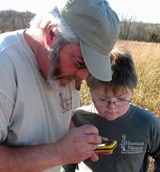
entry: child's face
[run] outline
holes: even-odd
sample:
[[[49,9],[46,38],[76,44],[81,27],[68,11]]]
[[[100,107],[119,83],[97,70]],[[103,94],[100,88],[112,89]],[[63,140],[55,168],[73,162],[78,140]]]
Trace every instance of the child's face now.
[[[132,97],[132,90],[128,89],[124,92],[120,92],[119,94],[115,95],[113,93],[112,89],[109,89],[106,93],[106,90],[102,87],[99,88],[95,90],[90,90],[93,102],[94,102],[95,107],[98,112],[98,116],[99,115],[107,119],[108,120],[112,121],[122,116],[128,111],[129,107],[129,103]]]

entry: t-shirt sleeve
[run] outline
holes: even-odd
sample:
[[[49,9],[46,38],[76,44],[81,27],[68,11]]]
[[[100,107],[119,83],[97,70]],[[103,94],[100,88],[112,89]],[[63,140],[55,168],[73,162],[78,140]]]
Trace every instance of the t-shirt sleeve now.
[[[4,55],[0,54],[0,140],[1,144],[6,138],[8,133],[7,129],[8,130],[11,120],[11,115],[13,112],[15,97],[16,87],[15,76],[14,78],[15,72],[13,65],[12,67],[12,62],[8,59],[10,58],[4,58],[8,55],[4,53],[2,54]]]
[[[149,151],[150,156],[153,157],[155,166],[155,171],[158,171],[156,172],[160,171],[160,121],[159,119],[155,119],[155,121],[153,123],[151,135],[152,135],[151,143]]]
[[[1,144],[4,140],[5,141],[6,138],[8,134],[8,128],[10,124],[10,115],[12,112],[13,105],[9,99],[4,95],[3,95],[0,90],[0,142]]]

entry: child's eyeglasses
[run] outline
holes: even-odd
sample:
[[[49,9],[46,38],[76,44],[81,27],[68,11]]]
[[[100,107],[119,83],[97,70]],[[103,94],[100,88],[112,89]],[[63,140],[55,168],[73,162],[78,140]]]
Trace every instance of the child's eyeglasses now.
[[[105,100],[94,100],[93,102],[97,104],[97,105],[106,106],[111,105],[109,104],[114,104],[114,105],[119,107],[122,106],[127,105],[132,101],[130,100],[124,100],[112,101],[104,99]]]

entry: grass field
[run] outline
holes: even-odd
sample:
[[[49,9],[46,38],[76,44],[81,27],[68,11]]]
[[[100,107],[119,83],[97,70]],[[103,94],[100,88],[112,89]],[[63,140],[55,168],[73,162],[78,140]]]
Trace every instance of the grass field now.
[[[160,119],[160,44],[156,43],[150,43],[131,41],[124,41],[118,40],[115,46],[115,47],[120,46],[126,47],[131,53],[133,57],[134,63],[135,61],[136,70],[138,75],[138,79],[139,79],[137,87],[134,93],[133,100],[132,102],[137,105],[142,107],[150,111],[156,116]],[[81,101],[81,105],[91,104],[91,98],[87,87],[85,82],[84,82],[81,89],[80,93]],[[150,163],[149,172],[153,172],[153,163],[152,159],[150,159]]]

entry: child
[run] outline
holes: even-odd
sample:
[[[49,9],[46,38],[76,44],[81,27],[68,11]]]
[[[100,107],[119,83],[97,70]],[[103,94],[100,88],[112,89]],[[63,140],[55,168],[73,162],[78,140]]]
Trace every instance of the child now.
[[[87,84],[90,89],[91,94],[93,103],[92,105],[85,106],[80,108],[76,110],[72,120],[77,127],[86,124],[91,124],[95,126],[99,129],[99,134],[102,136],[112,140],[115,140],[119,143],[111,155],[99,154],[99,161],[93,163],[89,158],[83,162],[94,172],[148,172],[148,156],[153,157],[154,161],[154,171],[159,172],[160,170],[160,120],[151,113],[131,103],[134,89],[136,88],[137,82],[137,77],[135,67],[132,58],[131,54],[124,48],[115,48],[111,53],[111,57],[112,69],[113,72],[112,76],[112,80],[109,82],[100,81],[91,76],[87,80]],[[71,165],[64,165],[64,172],[74,172],[76,167],[76,163]]]

